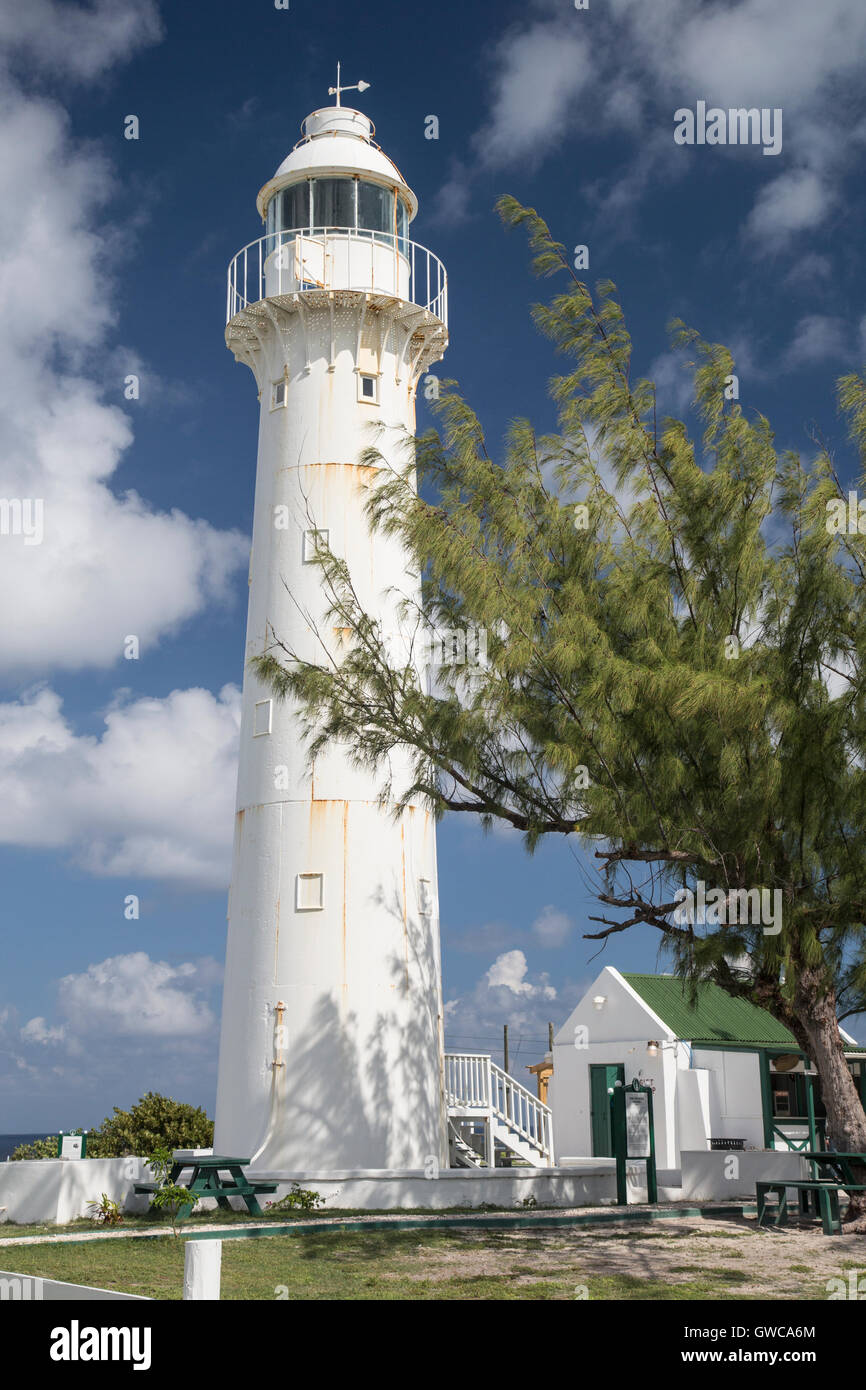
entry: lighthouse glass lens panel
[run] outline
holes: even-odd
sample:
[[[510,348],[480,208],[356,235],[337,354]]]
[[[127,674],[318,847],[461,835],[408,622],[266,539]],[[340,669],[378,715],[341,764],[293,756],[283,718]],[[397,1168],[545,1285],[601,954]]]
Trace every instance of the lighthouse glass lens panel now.
[[[372,235],[378,240],[387,240],[393,243],[394,221],[394,194],[392,190],[367,182],[360,182],[358,189],[358,226],[360,230]]]
[[[408,254],[408,209],[403,200],[398,197],[397,202],[397,223],[398,245],[400,252],[405,255]]]
[[[306,180],[283,191],[281,198],[281,222],[279,230],[286,231],[298,230],[307,231],[310,226],[310,181]]]
[[[313,231],[320,231],[330,228],[355,228],[355,181],[350,178],[313,179]]]

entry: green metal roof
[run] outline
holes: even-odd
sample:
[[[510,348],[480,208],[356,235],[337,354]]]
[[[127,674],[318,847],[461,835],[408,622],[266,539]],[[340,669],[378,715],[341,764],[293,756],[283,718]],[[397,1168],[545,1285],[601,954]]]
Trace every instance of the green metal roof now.
[[[732,997],[714,983],[700,983],[692,1000],[680,978],[674,976],[628,973],[623,972],[623,978],[679,1039],[695,1043],[725,1043],[746,1046],[789,1046],[798,1051],[799,1045],[790,1031],[765,1010],[745,1000]]]

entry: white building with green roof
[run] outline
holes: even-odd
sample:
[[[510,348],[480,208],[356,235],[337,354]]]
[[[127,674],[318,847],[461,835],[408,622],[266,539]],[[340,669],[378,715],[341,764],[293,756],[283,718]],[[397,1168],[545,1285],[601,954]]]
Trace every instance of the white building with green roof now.
[[[661,1170],[681,1170],[683,1152],[734,1147],[756,1150],[816,1147],[824,1128],[824,1113],[816,1073],[790,1032],[767,1012],[711,983],[700,984],[692,995],[676,976],[626,973],[609,966],[604,968],[556,1035],[548,1100],[553,1112],[558,1163],[569,1156],[596,1157],[611,1155],[610,1090],[638,1079],[652,1086],[657,1164]],[[866,1049],[844,1032],[848,1062],[866,1106]]]

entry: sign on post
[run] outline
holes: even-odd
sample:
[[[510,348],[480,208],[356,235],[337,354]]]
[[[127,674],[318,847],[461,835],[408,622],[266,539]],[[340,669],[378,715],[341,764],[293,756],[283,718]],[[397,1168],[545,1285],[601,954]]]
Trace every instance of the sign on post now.
[[[646,1163],[647,1199],[651,1204],[658,1201],[653,1124],[652,1090],[635,1079],[628,1088],[618,1083],[611,1094],[612,1130],[617,1182],[617,1203],[627,1205],[627,1164],[637,1161]]]
[[[69,1133],[61,1131],[58,1136],[58,1147],[57,1151],[58,1157],[69,1159],[82,1159],[86,1157],[86,1134]]]

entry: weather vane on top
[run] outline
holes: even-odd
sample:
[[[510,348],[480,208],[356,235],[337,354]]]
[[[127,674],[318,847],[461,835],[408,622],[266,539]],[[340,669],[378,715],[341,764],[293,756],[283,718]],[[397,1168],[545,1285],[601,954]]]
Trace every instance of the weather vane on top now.
[[[362,81],[352,86],[342,86],[340,80],[341,66],[338,61],[337,68],[337,85],[328,89],[328,95],[336,95],[336,104],[339,108],[341,104],[341,93],[345,91],[357,90],[360,92],[367,90],[370,86],[369,82]]]

